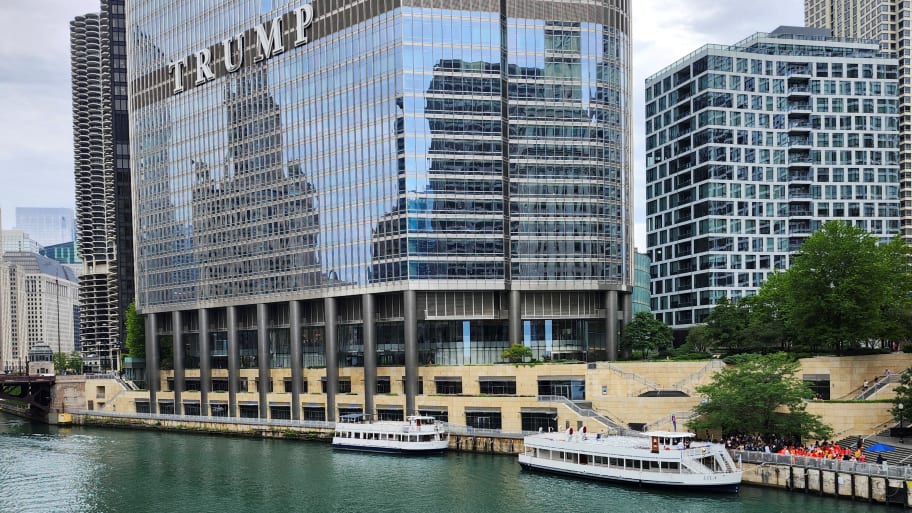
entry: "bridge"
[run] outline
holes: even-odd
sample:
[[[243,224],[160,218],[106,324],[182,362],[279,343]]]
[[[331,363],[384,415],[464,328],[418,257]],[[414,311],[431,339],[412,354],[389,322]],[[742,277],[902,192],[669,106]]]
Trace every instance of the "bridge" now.
[[[28,414],[34,417],[45,417],[48,413],[51,403],[51,391],[55,381],[55,376],[4,375],[0,375],[0,400],[26,410]]]

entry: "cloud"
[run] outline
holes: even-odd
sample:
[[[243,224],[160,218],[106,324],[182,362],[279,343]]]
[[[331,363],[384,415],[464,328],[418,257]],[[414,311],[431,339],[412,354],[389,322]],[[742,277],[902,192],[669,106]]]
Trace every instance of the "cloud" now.
[[[646,78],[658,72],[706,44],[733,44],[757,32],[770,32],[780,25],[803,26],[803,2],[799,0],[768,0],[761,2],[746,0],[729,1],[711,0],[636,0],[633,4],[632,20],[633,116],[634,151],[633,162],[635,244],[640,251],[646,251],[646,238],[645,115],[645,99],[644,90]]]
[[[73,169],[72,120],[70,77],[69,22],[76,16],[100,10],[100,0],[41,0],[25,2],[4,2],[0,8],[0,31],[4,36],[0,41],[0,109],[5,117],[0,133],[0,206],[3,210],[3,228],[10,228],[15,224],[14,213],[16,207],[32,206],[73,207],[75,192]]]

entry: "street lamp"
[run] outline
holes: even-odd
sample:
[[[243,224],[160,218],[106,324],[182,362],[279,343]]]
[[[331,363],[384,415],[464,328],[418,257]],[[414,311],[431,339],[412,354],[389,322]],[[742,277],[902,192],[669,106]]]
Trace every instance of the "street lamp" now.
[[[903,427],[903,414],[904,404],[900,403],[898,404],[900,425],[899,426],[901,430]]]

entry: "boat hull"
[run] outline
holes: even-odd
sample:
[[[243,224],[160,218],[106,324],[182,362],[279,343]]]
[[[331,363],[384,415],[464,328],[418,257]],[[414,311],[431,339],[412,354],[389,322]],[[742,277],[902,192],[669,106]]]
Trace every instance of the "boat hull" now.
[[[626,477],[622,475],[602,475],[569,468],[562,468],[546,466],[527,461],[520,461],[521,467],[526,470],[559,475],[596,481],[609,482],[637,486],[644,486],[687,491],[730,493],[739,493],[741,482],[740,475],[735,479],[728,480],[722,479],[712,482],[703,483],[697,482],[680,482],[664,480],[654,480],[635,477]]]
[[[441,446],[415,447],[393,446],[381,446],[357,445],[338,443],[332,443],[333,450],[352,451],[391,454],[424,455],[444,454],[449,444]]]

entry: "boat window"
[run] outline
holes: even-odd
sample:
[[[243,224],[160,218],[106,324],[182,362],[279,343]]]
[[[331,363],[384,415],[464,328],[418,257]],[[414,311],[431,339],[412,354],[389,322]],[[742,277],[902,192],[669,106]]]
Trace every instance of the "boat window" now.
[[[611,457],[610,460],[610,464],[611,466],[622,467],[624,466],[624,461],[623,459]]]
[[[665,469],[672,470],[678,470],[679,468],[679,463],[677,462],[661,462],[661,467],[664,471]]]

